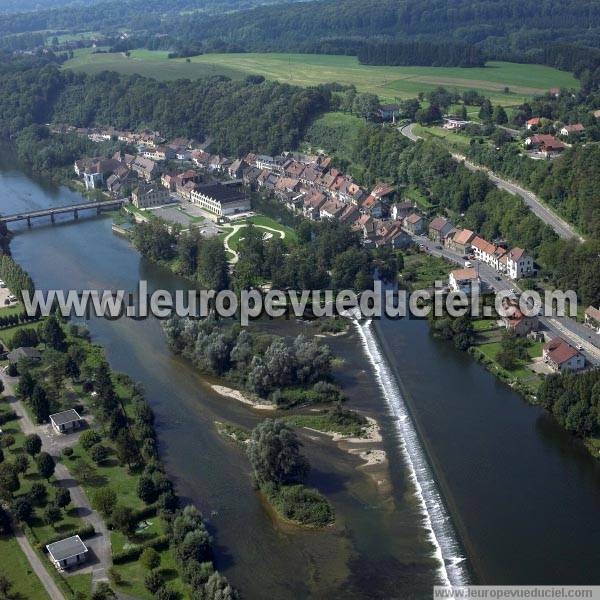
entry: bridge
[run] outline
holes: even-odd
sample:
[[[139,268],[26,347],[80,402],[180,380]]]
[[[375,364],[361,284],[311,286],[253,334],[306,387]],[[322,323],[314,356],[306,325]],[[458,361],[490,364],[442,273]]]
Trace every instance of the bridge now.
[[[85,211],[94,210],[97,215],[101,214],[104,210],[113,210],[119,208],[129,201],[126,199],[113,199],[110,200],[90,202],[59,207],[52,207],[47,209],[25,212],[9,215],[0,215],[0,222],[5,224],[22,221],[27,221],[27,225],[31,227],[33,218],[49,217],[54,224],[56,215],[73,213],[75,219],[78,219],[80,211]]]

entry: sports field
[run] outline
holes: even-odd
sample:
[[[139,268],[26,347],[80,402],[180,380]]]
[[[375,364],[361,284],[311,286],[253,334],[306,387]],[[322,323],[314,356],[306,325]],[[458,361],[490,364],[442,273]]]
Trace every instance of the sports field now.
[[[92,73],[107,69],[127,73],[137,73],[163,80],[182,78],[196,78],[210,75],[221,74],[234,78],[242,78],[249,74],[258,74],[277,81],[303,86],[334,82],[353,84],[360,90],[377,93],[383,101],[412,97],[441,85],[459,91],[474,89],[487,96],[495,103],[508,106],[518,104],[534,94],[543,92],[553,87],[577,88],[579,84],[571,74],[545,66],[498,62],[490,62],[483,68],[411,67],[369,66],[359,64],[356,57],[323,55],[260,53],[228,54],[207,54],[186,59],[167,59],[167,52],[159,51],[135,50],[128,56],[121,54],[92,54],[88,51],[78,53],[65,67]]]

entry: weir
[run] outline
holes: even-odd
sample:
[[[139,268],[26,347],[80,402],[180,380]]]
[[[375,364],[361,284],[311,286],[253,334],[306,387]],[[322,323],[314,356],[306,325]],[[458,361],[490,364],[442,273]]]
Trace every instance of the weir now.
[[[443,500],[433,473],[426,456],[413,421],[394,375],[391,370],[374,334],[370,320],[363,322],[355,320],[355,324],[361,339],[366,354],[375,372],[377,381],[388,406],[395,419],[395,427],[399,437],[401,454],[409,470],[426,528],[430,533],[430,540],[435,548],[434,555],[440,563],[439,570],[440,584],[457,586],[470,584],[470,579],[457,534]]]

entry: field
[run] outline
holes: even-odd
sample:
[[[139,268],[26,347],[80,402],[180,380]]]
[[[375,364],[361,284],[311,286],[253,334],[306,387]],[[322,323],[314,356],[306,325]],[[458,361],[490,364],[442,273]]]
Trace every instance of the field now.
[[[358,90],[377,93],[384,101],[414,97],[420,92],[426,92],[440,85],[460,91],[474,89],[489,97],[493,102],[508,106],[518,104],[534,94],[543,92],[553,87],[577,88],[579,84],[572,75],[546,66],[496,62],[491,62],[482,68],[409,67],[373,66],[360,65],[355,57],[327,55],[260,53],[228,54],[207,54],[186,59],[168,59],[165,51],[135,50],[128,56],[121,54],[91,54],[88,50],[76,53],[73,59],[65,63],[65,67],[90,73],[108,69],[126,73],[137,73],[163,80],[170,80],[183,77],[194,78],[218,74],[240,79],[251,73],[282,82],[303,86],[332,82],[356,85]],[[509,88],[509,93],[504,93],[505,86]]]
[[[15,538],[11,536],[0,536],[0,559],[2,562],[2,573],[7,576],[12,584],[11,593],[2,597],[11,598],[21,598],[29,600],[42,600],[48,597],[41,583],[37,577],[33,572],[25,555],[21,550]]]

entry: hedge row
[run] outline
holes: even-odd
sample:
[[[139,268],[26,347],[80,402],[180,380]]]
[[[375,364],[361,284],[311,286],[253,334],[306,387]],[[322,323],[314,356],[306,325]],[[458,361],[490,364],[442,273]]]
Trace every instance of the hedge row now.
[[[170,537],[167,535],[163,535],[139,545],[133,545],[119,552],[113,553],[113,564],[121,564],[138,559],[145,548],[152,548],[158,551],[168,548],[170,544]]]

